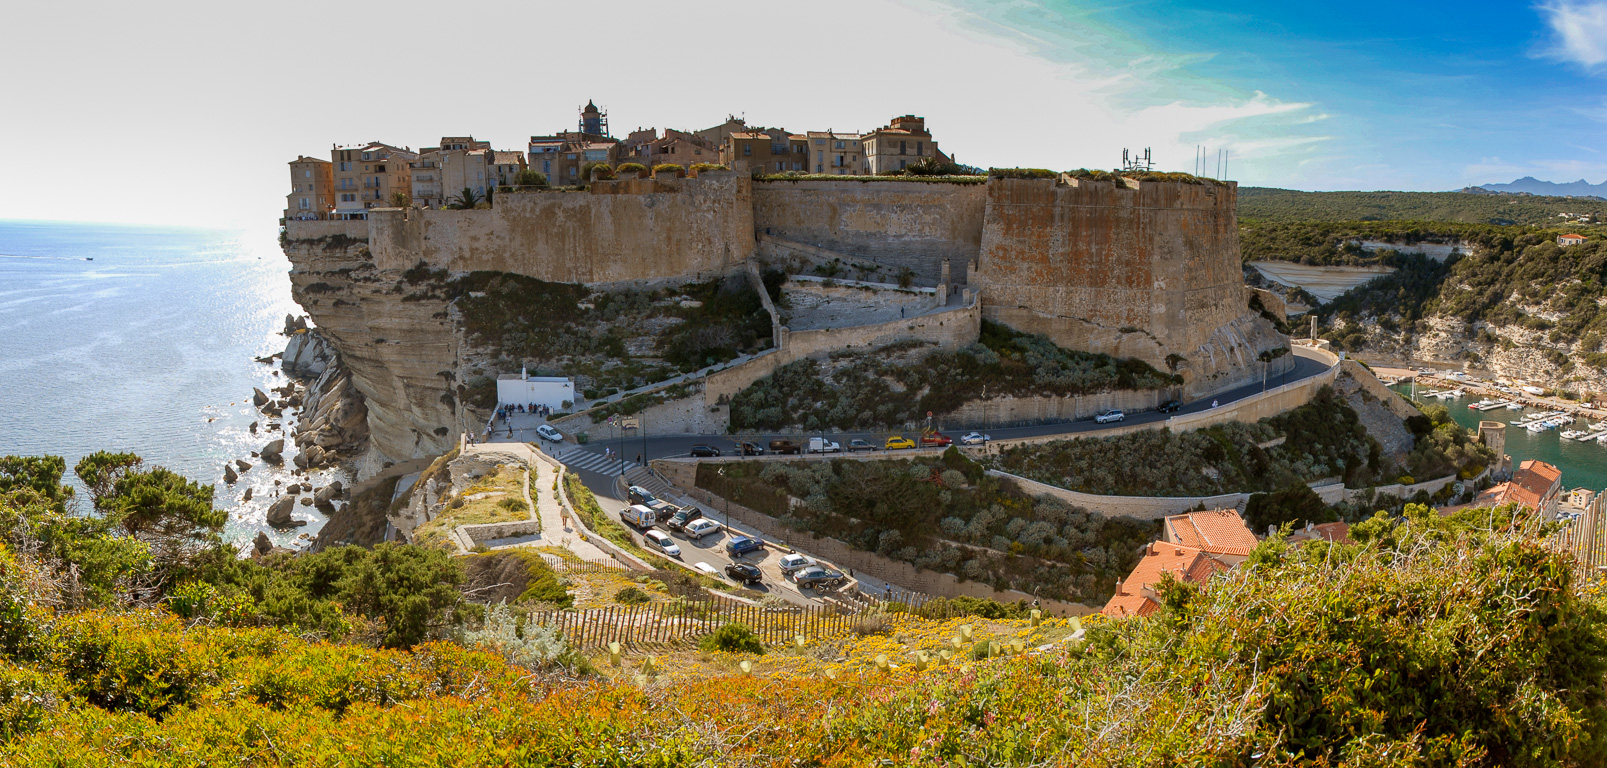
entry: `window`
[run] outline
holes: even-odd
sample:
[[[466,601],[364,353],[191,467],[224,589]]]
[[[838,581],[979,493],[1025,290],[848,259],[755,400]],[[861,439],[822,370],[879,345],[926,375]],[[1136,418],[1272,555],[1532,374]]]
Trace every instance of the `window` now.
[[[840,140],[834,142],[834,149],[844,149],[844,142]]]
[[[813,142],[817,146],[824,146],[824,139],[817,139]]]
[[[917,156],[924,156],[924,142],[918,140],[917,145]]]
[[[339,165],[339,171],[348,171],[352,170],[352,162],[340,162]]]
[[[900,149],[899,154],[903,155],[907,154],[907,142],[903,140],[899,141]]]
[[[899,168],[902,170],[906,168],[906,161],[900,159],[899,164]]]
[[[752,146],[749,144],[743,144],[743,152],[744,156],[751,156],[752,152]]]
[[[299,198],[299,209],[306,210],[310,209],[309,198]]]
[[[823,172],[823,165],[819,164],[817,164],[816,168],[816,172],[818,173]]]
[[[817,151],[817,164],[823,163],[823,151]]]
[[[312,177],[312,173],[310,169],[304,171],[304,177],[306,178],[310,178]]]

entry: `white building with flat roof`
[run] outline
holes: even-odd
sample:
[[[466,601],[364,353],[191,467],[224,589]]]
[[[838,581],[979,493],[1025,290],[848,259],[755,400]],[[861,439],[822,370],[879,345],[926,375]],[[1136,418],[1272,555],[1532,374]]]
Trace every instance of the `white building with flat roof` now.
[[[539,405],[562,411],[576,402],[573,380],[562,377],[530,377],[525,369],[519,374],[501,374],[497,381],[497,392],[499,405]]]

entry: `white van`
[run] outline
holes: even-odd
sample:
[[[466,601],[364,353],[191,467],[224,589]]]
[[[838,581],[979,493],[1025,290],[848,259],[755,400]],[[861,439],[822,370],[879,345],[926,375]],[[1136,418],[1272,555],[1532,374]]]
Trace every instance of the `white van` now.
[[[840,452],[841,448],[839,443],[819,437],[813,437],[809,439],[807,451],[811,453],[833,453]]]

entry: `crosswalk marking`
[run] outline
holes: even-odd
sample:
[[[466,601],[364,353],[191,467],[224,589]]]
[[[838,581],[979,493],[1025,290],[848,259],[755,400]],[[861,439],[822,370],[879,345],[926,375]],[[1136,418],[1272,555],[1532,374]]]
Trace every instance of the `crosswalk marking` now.
[[[617,458],[605,458],[603,454],[577,447],[565,450],[557,456],[558,460],[571,468],[582,469],[607,476],[617,476],[621,474],[621,461]],[[635,462],[626,459],[623,463],[623,468],[627,471],[638,466]]]

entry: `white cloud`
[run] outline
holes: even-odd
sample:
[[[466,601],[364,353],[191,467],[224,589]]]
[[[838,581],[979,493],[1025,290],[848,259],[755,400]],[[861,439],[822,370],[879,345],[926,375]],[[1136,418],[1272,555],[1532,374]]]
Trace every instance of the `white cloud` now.
[[[1573,63],[1588,68],[1595,68],[1607,62],[1607,2],[1548,2],[1537,7],[1555,37],[1550,46],[1541,53],[1546,57]]]

